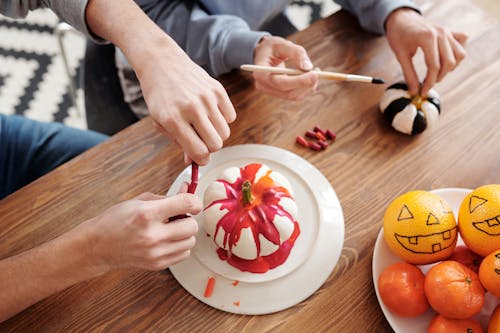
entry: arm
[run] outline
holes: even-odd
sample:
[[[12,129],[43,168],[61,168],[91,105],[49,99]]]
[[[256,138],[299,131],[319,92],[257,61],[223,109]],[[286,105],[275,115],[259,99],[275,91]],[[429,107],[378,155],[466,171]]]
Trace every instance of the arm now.
[[[364,1],[354,0],[334,0],[343,8],[356,16],[361,26],[366,30],[374,33],[381,34],[385,34],[385,23],[390,13],[399,8],[408,8],[417,12],[420,13],[418,8],[412,0],[368,0]]]
[[[143,13],[132,0],[120,1],[90,0],[86,13],[88,25],[95,34],[112,42],[121,49],[136,72],[150,113],[160,131],[182,146],[188,158],[202,165],[208,163],[210,153],[220,149],[225,139],[229,137],[230,131],[227,123],[235,120],[236,113],[226,92],[220,83],[212,78],[200,67],[191,61],[179,46]]]
[[[0,323],[31,305],[74,284],[103,274],[113,269],[133,267],[150,270],[160,270],[187,258],[194,243],[198,225],[192,217],[168,223],[164,223],[169,217],[188,212],[194,214],[199,213],[202,207],[198,198],[189,194],[182,194],[167,198],[146,193],[136,198],[111,207],[99,216],[85,222],[58,238],[26,252],[0,261],[0,293],[2,300],[0,304]]]
[[[176,40],[193,60],[215,75],[219,75],[237,68],[242,64],[249,63],[272,66],[285,66],[285,61],[289,61],[291,66],[305,70],[311,70],[313,66],[306,52],[302,47],[282,38],[270,36],[265,32],[251,30],[244,18],[253,22],[257,18],[262,19],[262,15],[256,15],[264,10],[258,7],[259,2],[235,5],[228,2],[216,8],[223,14],[212,14],[195,4],[191,9],[185,4],[177,4],[175,8],[170,7],[147,8],[146,12],[155,19],[156,23]],[[299,76],[273,75],[261,73],[254,73],[255,85],[258,90],[280,97],[290,99],[300,99],[315,91],[318,79],[316,73],[309,73]],[[225,12],[238,12],[243,6],[247,11],[243,18],[235,15],[226,15]],[[273,13],[281,7],[270,3],[266,5],[260,3],[262,7],[271,6],[269,10]]]
[[[405,79],[408,85],[410,94],[415,95],[419,94],[426,96],[428,92],[436,82],[440,82],[448,72],[452,71],[461,61],[465,56],[464,46],[467,38],[465,34],[456,32],[451,32],[444,27],[430,22],[423,18],[418,8],[411,0],[373,0],[369,1],[339,0],[340,5],[358,17],[362,27],[369,31],[382,34],[386,32],[388,41],[396,57],[402,68]],[[419,47],[423,50],[427,71],[422,87],[412,61]]]

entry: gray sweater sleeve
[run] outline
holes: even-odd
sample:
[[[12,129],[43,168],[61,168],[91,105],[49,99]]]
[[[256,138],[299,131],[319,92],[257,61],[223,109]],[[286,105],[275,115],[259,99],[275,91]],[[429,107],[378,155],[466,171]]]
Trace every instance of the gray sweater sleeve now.
[[[208,71],[217,76],[238,67],[243,64],[248,63],[253,63],[254,49],[262,37],[270,34],[260,31],[252,31],[244,20],[238,17],[230,15],[210,15],[197,6],[195,6],[191,13],[186,43],[186,52],[194,61],[205,66]]]
[[[221,13],[210,13],[194,1],[156,1],[150,0],[139,2],[140,6],[157,25],[178,43],[194,62],[201,66],[211,74],[215,76],[228,72],[245,63],[253,63],[253,56],[255,47],[262,37],[269,33],[260,31],[253,31],[245,20],[238,16],[225,14],[231,10]],[[229,7],[235,4],[229,1],[225,4]]]
[[[335,0],[337,3],[357,17],[362,27],[366,30],[374,33],[383,34],[385,33],[385,22],[390,13],[399,8],[410,8],[420,13],[419,9],[412,0],[365,0],[361,1],[357,0]]]
[[[79,31],[83,33],[96,42],[103,42],[103,40],[92,34],[86,22],[85,15],[88,0],[2,0],[0,3],[0,12],[5,15],[15,18],[22,18],[26,16],[30,10],[34,10],[38,8],[48,7],[60,18],[72,26]]]

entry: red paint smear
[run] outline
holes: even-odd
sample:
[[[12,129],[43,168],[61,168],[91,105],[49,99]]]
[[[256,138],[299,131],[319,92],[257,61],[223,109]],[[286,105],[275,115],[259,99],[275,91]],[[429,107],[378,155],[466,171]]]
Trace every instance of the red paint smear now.
[[[239,280],[234,280],[236,281],[233,281],[232,285],[233,283],[233,287],[234,285],[235,287],[239,284]]]
[[[208,278],[206,286],[204,293],[204,297],[208,298],[212,296],[213,291],[215,283],[215,278],[213,277],[209,277],[211,278]]]
[[[238,301],[236,301],[232,303],[236,306],[240,306],[240,302]]]
[[[260,246],[259,235],[264,236],[267,240],[280,247],[273,253],[266,256],[259,256],[253,260],[248,260],[240,258],[222,248],[216,249],[220,260],[227,260],[228,263],[242,271],[246,271],[254,273],[263,273],[284,263],[288,257],[296,239],[300,233],[299,225],[288,212],[283,209],[279,204],[280,199],[284,197],[292,198],[286,188],[276,185],[273,179],[269,177],[271,170],[256,183],[253,182],[262,164],[250,164],[240,170],[240,176],[235,182],[231,184],[223,180],[217,180],[224,185],[226,192],[226,199],[218,200],[211,203],[207,208],[215,204],[221,204],[220,210],[228,209],[228,213],[223,216],[217,224],[213,239],[215,240],[221,227],[224,232],[223,244],[230,249],[238,242],[242,229],[249,227],[252,231],[258,253],[260,254]],[[280,245],[280,236],[278,230],[272,222],[276,215],[288,217],[294,224],[294,229],[291,237]],[[247,180],[252,183],[251,193],[254,201],[249,205],[243,205],[242,200],[242,184]]]

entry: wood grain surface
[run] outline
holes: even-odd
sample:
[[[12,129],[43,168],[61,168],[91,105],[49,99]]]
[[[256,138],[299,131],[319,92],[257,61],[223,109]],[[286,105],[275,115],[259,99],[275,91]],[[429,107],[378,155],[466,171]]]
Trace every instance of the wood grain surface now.
[[[293,102],[262,95],[254,90],[248,75],[234,72],[222,79],[238,112],[238,119],[231,125],[232,135],[225,145],[252,143],[268,144],[292,151],[314,164],[330,181],[342,204],[345,220],[345,245],[337,266],[322,288],[306,300],[287,310],[264,316],[235,315],[216,310],[198,301],[184,290],[169,272],[117,271],[74,286],[38,303],[0,325],[0,332],[86,332],[95,331],[118,332],[130,331],[139,332],[392,332],[377,302],[372,282],[371,266],[374,243],[381,226],[384,210],[392,199],[408,190],[453,187],[473,188],[490,183],[499,183],[500,157],[500,94],[500,23],[465,0],[421,2],[424,14],[431,20],[468,33],[467,59],[436,88],[442,96],[442,113],[436,126],[413,138],[397,133],[383,121],[377,105],[385,86],[354,83],[321,82],[319,92],[303,101]],[[180,149],[154,131],[150,119],[146,118],[105,142],[1,201],[0,206],[0,258],[5,258],[38,245],[61,234],[112,205],[146,191],[164,194],[184,166]],[[401,71],[385,39],[362,31],[355,19],[346,12],[338,12],[289,38],[306,48],[314,64],[322,69],[380,77],[391,83],[402,78]],[[312,128],[316,123],[337,133],[337,140],[325,151],[317,153],[295,144],[295,137]],[[417,63],[421,76],[425,71],[420,57]]]

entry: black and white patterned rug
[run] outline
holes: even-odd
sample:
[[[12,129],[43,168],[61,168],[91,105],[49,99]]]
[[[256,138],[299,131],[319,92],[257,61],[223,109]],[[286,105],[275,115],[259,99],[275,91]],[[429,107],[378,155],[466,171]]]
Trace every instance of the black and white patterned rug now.
[[[79,75],[85,46],[85,38],[79,34],[70,32],[64,34],[63,43],[67,56],[70,72],[68,77],[60,52],[60,48],[54,30],[60,20],[47,8],[30,13],[26,19],[20,20],[14,20],[0,15],[0,113],[22,115],[36,120],[61,122],[74,127],[86,128],[84,112],[83,93],[81,88]],[[292,3],[287,11],[290,20],[301,30],[315,20],[330,14],[339,8],[330,0],[297,0]],[[69,75],[76,88],[76,103],[73,103],[69,87]]]

